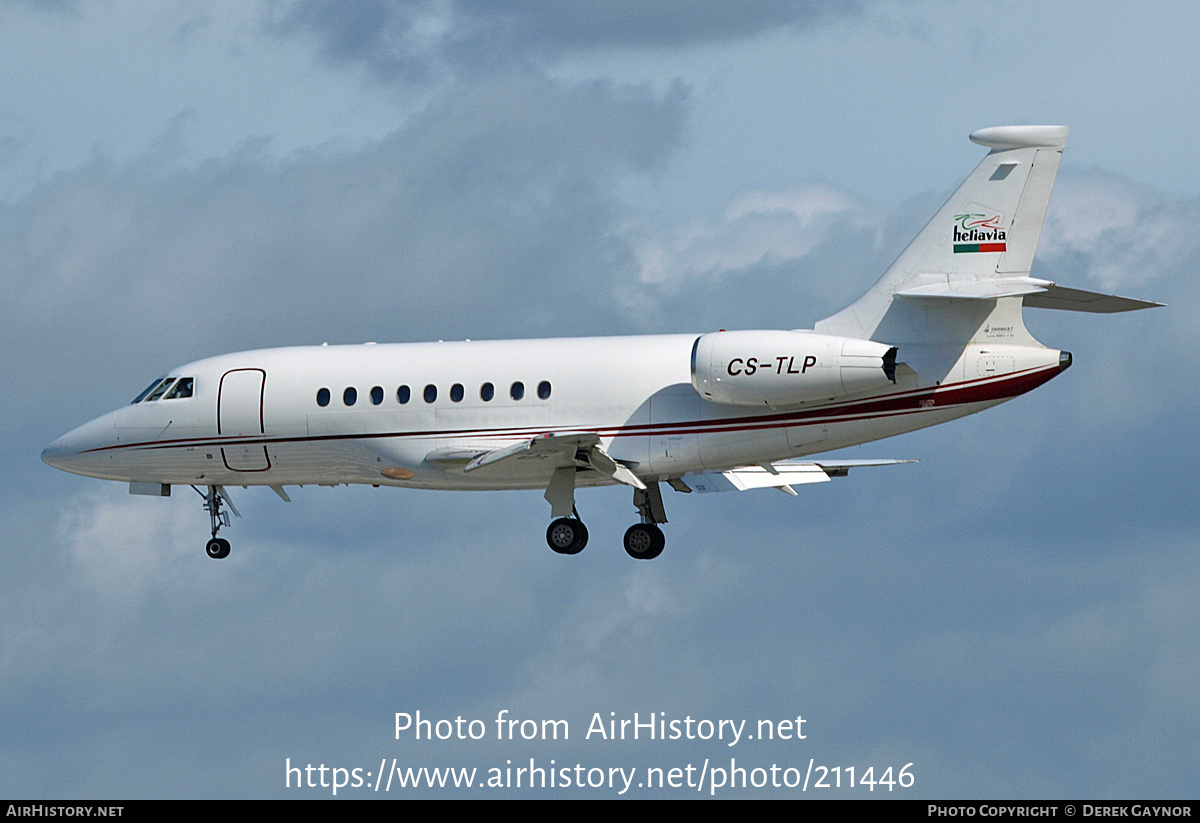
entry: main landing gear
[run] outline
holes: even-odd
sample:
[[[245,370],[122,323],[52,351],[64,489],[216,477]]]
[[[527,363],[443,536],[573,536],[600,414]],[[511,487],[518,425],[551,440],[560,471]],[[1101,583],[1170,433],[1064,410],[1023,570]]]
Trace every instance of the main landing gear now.
[[[624,535],[624,546],[627,553],[635,559],[644,560],[654,559],[660,555],[665,545],[665,536],[660,528],[656,524],[650,523],[642,523],[631,526]]]
[[[579,553],[586,546],[588,539],[588,529],[578,517],[578,512],[573,510],[574,517],[556,519],[548,526],[546,537],[548,545],[557,553],[571,555]]]
[[[658,483],[653,482],[644,489],[634,489],[634,504],[642,518],[642,522],[631,526],[624,535],[624,546],[627,553],[635,559],[648,560],[658,557],[662,552],[665,545],[665,536],[657,524],[667,522]],[[548,527],[546,537],[549,547],[557,553],[571,555],[579,553],[587,545],[588,531],[572,503],[570,510],[572,517],[558,517]]]
[[[657,524],[667,522],[659,485],[656,481],[641,489],[634,489],[634,503],[643,521],[632,526],[626,531],[623,541],[625,550],[631,557],[641,560],[650,560],[660,556],[665,545],[665,536]]]
[[[209,513],[212,530],[212,536],[206,545],[206,554],[212,559],[223,559],[230,554],[231,547],[229,541],[217,536],[219,529],[230,525],[229,514],[221,509],[226,504],[235,515],[241,516],[228,496],[223,486],[209,485],[205,493],[195,486],[191,486],[204,499],[203,508]]]

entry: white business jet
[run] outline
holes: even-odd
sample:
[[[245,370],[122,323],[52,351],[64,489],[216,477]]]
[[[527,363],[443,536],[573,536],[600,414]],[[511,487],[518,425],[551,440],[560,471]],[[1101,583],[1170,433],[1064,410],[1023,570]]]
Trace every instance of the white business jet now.
[[[73,430],[44,449],[44,462],[72,473],[129,483],[130,493],[168,496],[173,485],[191,485],[202,497],[212,525],[208,556],[226,558],[231,547],[218,533],[236,511],[226,487],[268,486],[287,502],[287,485],[353,483],[448,490],[539,489],[552,507],[547,542],[554,551],[571,555],[583,549],[589,537],[575,506],[576,488],[612,484],[629,485],[640,520],[625,533],[624,548],[633,558],[654,559],[664,548],[662,482],[682,493],[775,488],[794,495],[793,486],[843,476],[852,468],[911,461],[815,459],[813,455],[934,425],[991,407],[1043,384],[1071,365],[1071,354],[1041,346],[1023,326],[1022,307],[1117,313],[1161,304],[1067,288],[1029,274],[1068,130],[1061,126],[1005,126],[977,130],[969,138],[991,151],[872,288],[855,303],[807,330],[723,331],[680,335],[278,348],[225,355],[189,363],[154,381],[132,403]]]

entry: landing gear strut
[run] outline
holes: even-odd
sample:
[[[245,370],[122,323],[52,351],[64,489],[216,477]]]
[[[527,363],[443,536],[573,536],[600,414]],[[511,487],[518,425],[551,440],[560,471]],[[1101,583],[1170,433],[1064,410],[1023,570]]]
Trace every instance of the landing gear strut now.
[[[552,550],[560,554],[577,554],[586,546],[589,532],[580,519],[574,504],[574,494],[577,470],[591,468],[634,487],[634,504],[641,517],[641,522],[629,528],[624,536],[624,546],[627,553],[635,559],[647,560],[659,557],[665,545],[665,537],[658,525],[667,522],[658,481],[651,480],[647,485],[625,466],[617,463],[595,444],[590,450],[576,449],[574,456],[574,465],[557,467],[553,472],[544,496],[551,506],[553,521],[547,529],[546,540]]]
[[[219,529],[230,525],[229,514],[221,509],[226,504],[234,514],[240,516],[222,486],[210,485],[204,493],[194,486],[192,487],[204,500],[203,507],[210,516],[212,538],[206,543],[206,554],[212,559],[223,559],[229,555],[231,549],[229,541],[217,536]]]

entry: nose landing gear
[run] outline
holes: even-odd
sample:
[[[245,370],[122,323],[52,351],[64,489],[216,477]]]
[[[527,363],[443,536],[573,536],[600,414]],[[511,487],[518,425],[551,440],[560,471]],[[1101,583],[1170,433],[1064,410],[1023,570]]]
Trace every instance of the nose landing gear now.
[[[222,559],[228,556],[231,550],[230,542],[222,538],[213,537],[206,545],[206,552],[209,557],[215,559]]]
[[[231,547],[229,541],[218,537],[218,532],[222,526],[226,527],[230,525],[229,514],[221,509],[226,505],[237,516],[241,516],[232,502],[223,486],[215,485],[209,485],[205,493],[195,486],[191,486],[204,499],[203,508],[209,513],[212,530],[212,536],[206,545],[206,554],[212,559],[223,559],[230,554]]]

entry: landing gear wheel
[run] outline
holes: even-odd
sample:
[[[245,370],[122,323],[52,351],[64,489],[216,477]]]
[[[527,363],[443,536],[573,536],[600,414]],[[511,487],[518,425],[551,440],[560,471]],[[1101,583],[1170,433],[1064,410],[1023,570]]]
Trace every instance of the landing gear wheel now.
[[[230,544],[227,540],[217,537],[220,528],[229,526],[229,515],[221,509],[227,504],[232,511],[240,516],[230,500],[223,487],[218,485],[209,485],[206,492],[202,492],[195,485],[191,486],[204,500],[203,508],[210,516],[212,538],[206,543],[206,554],[212,559],[222,559],[230,555]]]
[[[627,553],[635,559],[644,560],[654,559],[660,555],[665,545],[665,537],[658,525],[650,524],[635,524],[628,529],[624,536],[624,546]]]
[[[586,546],[588,539],[588,532],[586,527],[580,520],[572,518],[559,518],[551,523],[546,534],[547,543],[554,552],[562,554],[577,554]]]

